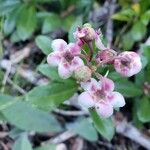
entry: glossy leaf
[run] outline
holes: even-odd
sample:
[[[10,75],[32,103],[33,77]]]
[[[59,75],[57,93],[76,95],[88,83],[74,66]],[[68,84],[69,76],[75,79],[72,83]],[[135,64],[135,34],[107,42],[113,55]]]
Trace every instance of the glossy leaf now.
[[[61,20],[59,16],[56,14],[53,13],[49,14],[49,16],[45,18],[42,29],[42,32],[43,34],[51,32],[55,30],[60,27],[61,27]]]
[[[35,41],[37,46],[41,49],[44,54],[47,55],[51,52],[51,39],[46,36],[39,35],[41,36],[37,36]]]
[[[59,132],[61,129],[60,125],[54,117],[48,113],[37,109],[32,107],[31,104],[30,104],[26,102],[20,101],[18,102],[13,104],[6,107],[2,110],[1,111],[4,116],[8,121],[9,122],[19,128],[23,130],[31,131],[42,132]]]
[[[75,92],[76,92],[78,87],[76,83],[75,82],[71,80],[68,80],[61,83],[52,83],[49,85],[36,87],[27,94],[26,99],[35,105],[46,110],[54,109],[54,108],[62,103],[66,100],[73,96]]]
[[[54,67],[51,67],[47,64],[42,64],[38,66],[38,70],[44,75],[50,78],[51,80],[60,81],[62,82],[62,80],[59,76],[58,73],[58,69]]]
[[[125,96],[126,97],[133,97],[140,96],[142,93],[142,89],[141,88],[136,86],[136,85],[129,81],[125,80],[120,80],[119,82],[118,80],[115,84],[115,90],[119,92]]]
[[[32,33],[35,31],[36,27],[37,20],[36,15],[36,11],[34,7],[33,6],[29,6],[24,4],[23,6],[22,4],[22,9],[20,14],[19,15],[18,21],[17,24],[17,32],[19,36],[22,40],[25,40],[29,38],[30,36],[31,38]]]
[[[12,149],[13,150],[33,150],[31,144],[28,139],[27,135],[26,134],[22,134],[20,137],[15,143]]]
[[[68,127],[70,130],[84,138],[89,141],[96,141],[98,138],[97,132],[96,129],[95,129],[90,121],[91,120],[85,119],[80,118],[79,120],[76,120],[76,122],[72,124]]]
[[[144,98],[140,99],[138,110],[138,116],[139,120],[145,123],[145,122],[149,122],[150,120],[150,99],[147,97],[142,97]]]
[[[113,137],[114,135],[114,125],[111,118],[105,119],[100,118],[96,112],[96,111],[91,109],[90,112],[90,114],[93,120],[93,122],[96,128],[100,134],[108,140],[110,141]]]

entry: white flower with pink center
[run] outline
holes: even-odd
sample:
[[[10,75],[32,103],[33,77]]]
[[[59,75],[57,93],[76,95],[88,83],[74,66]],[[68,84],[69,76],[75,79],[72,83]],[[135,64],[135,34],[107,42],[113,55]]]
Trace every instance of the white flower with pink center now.
[[[78,55],[80,54],[80,50],[79,46],[74,43],[67,44],[64,40],[60,39],[57,39],[52,41],[52,45],[51,46],[54,52],[50,53],[47,58],[47,61],[49,65],[54,66],[58,66],[58,73],[61,78],[66,79],[70,77],[74,71],[74,70],[80,66],[83,66],[84,64],[82,60]]]
[[[137,53],[133,52],[129,52],[125,51],[125,52],[120,53],[116,59],[114,61],[114,66],[116,71],[122,75],[125,76],[129,77],[133,75],[138,73],[142,69],[142,65],[140,57]]]
[[[114,85],[113,81],[105,77],[102,77],[100,81],[97,81],[93,78],[90,79],[90,81],[83,83],[81,83],[81,86],[85,91],[79,95],[78,100],[79,104],[84,107],[87,108],[95,107],[95,108],[97,112],[102,118],[106,118],[110,117],[113,113],[113,108],[123,107],[125,105],[125,101],[123,96],[118,92],[114,91]]]

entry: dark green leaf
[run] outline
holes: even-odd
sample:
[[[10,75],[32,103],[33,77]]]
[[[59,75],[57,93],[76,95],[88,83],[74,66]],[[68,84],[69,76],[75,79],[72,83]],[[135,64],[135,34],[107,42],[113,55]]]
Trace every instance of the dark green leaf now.
[[[2,110],[1,111],[4,116],[8,121],[9,122],[19,128],[23,130],[31,131],[44,132],[59,132],[61,129],[59,124],[55,118],[51,115],[48,113],[34,108],[29,104],[26,102],[19,101],[19,102],[13,104],[6,107]]]
[[[134,41],[138,41],[142,40],[146,33],[146,27],[143,23],[139,21],[140,22],[136,22],[133,26],[131,30],[131,35],[134,40]]]
[[[114,125],[111,118],[105,119],[100,118],[100,115],[99,117],[95,110],[90,110],[90,113],[93,120],[95,126],[99,133],[108,140],[110,141],[113,137],[114,135]]]
[[[61,23],[62,25],[60,17],[56,14],[52,13],[50,14],[49,15],[49,16],[45,18],[44,23],[42,28],[42,32],[43,34],[51,32],[55,30],[60,27],[61,27]]]
[[[73,34],[76,30],[77,27],[82,25],[82,18],[80,17],[78,17],[72,25],[69,31],[68,38],[70,43],[71,42],[75,42],[75,39]]]
[[[74,123],[69,126],[68,128],[71,130],[75,133],[86,139],[90,141],[95,141],[99,138],[98,137],[97,133],[95,129],[90,121],[91,120],[85,119],[81,119],[79,120],[78,120]]]
[[[138,116],[139,120],[145,123],[145,122],[149,122],[150,120],[150,99],[147,97],[143,97],[140,101],[138,108]]]
[[[23,40],[25,40],[29,38],[35,30],[37,22],[36,13],[36,11],[34,7],[33,6],[23,5],[22,4],[22,9],[20,15],[19,13],[19,18],[17,24],[17,30],[19,37]]]
[[[46,36],[39,35],[41,36],[37,36],[35,41],[37,46],[41,49],[44,54],[48,55],[51,51],[51,39]]]
[[[113,15],[112,18],[116,20],[123,21],[129,21],[131,18],[132,20],[132,18],[135,14],[135,12],[131,9],[125,9]]]
[[[53,67],[51,67],[47,64],[42,64],[38,66],[38,70],[44,75],[48,77],[52,80],[58,81],[62,81],[63,80],[59,77],[58,73],[57,68]]]
[[[31,143],[30,143],[26,134],[22,134],[20,137],[15,143],[12,149],[13,150],[32,150],[32,148]]]
[[[5,15],[9,13],[15,9],[18,9],[20,6],[20,0],[4,0],[0,1],[0,16],[3,15]]]
[[[53,109],[57,106],[61,104],[63,102],[68,99],[72,96],[73,96],[75,92],[76,92],[78,87],[76,83],[75,82],[71,80],[67,80],[62,83],[51,83],[50,85],[42,86],[37,87],[32,90],[28,93],[26,97],[28,101],[32,102],[32,103],[41,108],[48,110]]]
[[[142,93],[142,89],[136,85],[131,82],[126,80],[121,80],[123,81],[118,81],[115,83],[115,87],[116,91],[120,92],[122,94],[126,97],[133,97],[140,96]]]

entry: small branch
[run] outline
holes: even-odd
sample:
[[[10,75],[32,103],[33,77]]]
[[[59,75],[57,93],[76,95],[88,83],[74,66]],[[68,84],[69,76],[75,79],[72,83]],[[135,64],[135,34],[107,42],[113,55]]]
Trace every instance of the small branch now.
[[[68,116],[79,116],[88,115],[88,112],[82,111],[67,111],[59,109],[55,109],[54,112],[61,115]]]
[[[75,136],[76,136],[76,134],[68,130],[66,131],[51,139],[45,142],[42,143],[44,144],[58,144],[63,142]]]
[[[147,149],[150,150],[150,139],[140,132],[137,128],[132,125],[132,124],[126,122],[128,121],[124,120],[120,122],[117,122],[116,127],[116,132],[123,135],[124,136],[128,138],[142,146]]]

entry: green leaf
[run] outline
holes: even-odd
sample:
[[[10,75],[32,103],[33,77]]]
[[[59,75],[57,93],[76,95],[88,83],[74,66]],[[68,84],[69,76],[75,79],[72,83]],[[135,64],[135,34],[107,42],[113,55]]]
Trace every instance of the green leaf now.
[[[61,18],[56,14],[53,13],[49,14],[49,16],[45,18],[44,23],[42,28],[42,32],[43,34],[51,32],[55,30],[60,27],[61,27],[62,21],[61,23]]]
[[[74,123],[67,127],[70,129],[70,130],[84,138],[89,141],[97,141],[98,137],[97,133],[95,129],[90,121],[91,120],[80,118],[80,120],[78,120]]]
[[[147,97],[143,97],[140,101],[138,108],[138,113],[137,111],[139,120],[145,123],[145,122],[149,122],[150,120],[150,99]]]
[[[51,51],[51,39],[46,36],[39,35],[41,36],[37,36],[35,41],[37,46],[41,49],[44,54],[48,55]]]
[[[52,144],[51,145],[49,144],[45,145],[44,145],[40,147],[33,149],[36,150],[56,150],[56,145]]]
[[[122,80],[118,81],[115,83],[115,90],[119,92],[125,96],[126,97],[133,97],[140,96],[142,94],[142,90],[141,87],[137,87],[137,85],[136,85],[131,82],[126,80],[124,80],[120,81]]]
[[[114,135],[114,125],[111,118],[105,119],[100,118],[100,115],[99,117],[95,110],[90,110],[90,114],[93,120],[95,126],[99,133],[108,140],[110,141],[113,137]]]
[[[147,11],[142,15],[140,19],[141,21],[144,25],[148,25],[148,24],[150,20],[150,10]]]
[[[131,18],[132,20],[132,18],[135,14],[135,12],[131,9],[125,9],[113,15],[112,18],[113,19],[121,21],[129,21]]]
[[[133,40],[131,32],[129,32],[125,33],[123,36],[122,34],[122,39],[123,49],[126,50],[131,50],[132,46],[133,48],[134,42],[134,38]]]
[[[9,122],[19,128],[23,130],[31,131],[42,132],[59,132],[61,129],[59,123],[55,119],[53,116],[48,113],[37,109],[32,107],[31,105],[26,102],[21,101],[17,101],[19,102],[13,104],[6,107],[2,110],[1,111],[4,116],[8,121]]]
[[[20,0],[3,0],[1,1],[0,2],[0,16],[5,15],[9,13],[15,9],[19,8],[20,6]]]
[[[82,25],[82,18],[80,17],[78,17],[72,25],[69,31],[68,38],[70,43],[71,42],[75,42],[75,39],[73,34],[76,30],[77,27]]]
[[[18,15],[18,14],[20,11],[20,9],[18,10],[19,9],[15,10],[10,14],[6,16],[6,19],[4,23],[4,28],[3,26],[4,30],[4,33],[7,35],[11,33],[12,33],[12,32],[15,28]]]
[[[26,99],[35,105],[43,109],[48,110],[54,109],[56,107],[72,96],[73,96],[75,92],[76,92],[78,87],[75,81],[69,80],[68,80],[61,83],[52,83],[49,85],[36,87],[32,90],[26,95]]]
[[[142,40],[146,33],[146,26],[141,22],[139,21],[135,23],[132,28],[130,34],[131,32],[131,35],[134,40],[134,41],[138,41]]]
[[[37,23],[36,12],[35,8],[33,6],[29,6],[24,4],[23,6],[22,4],[22,9],[20,15],[19,13],[19,18],[17,24],[17,30],[19,37],[23,40],[25,40],[29,38],[30,36],[31,38],[32,33],[35,31]]]
[[[52,80],[58,81],[62,81],[63,80],[59,77],[57,68],[53,67],[51,67],[47,64],[42,64],[38,66],[38,70],[44,75],[48,77]]]
[[[22,134],[20,137],[15,143],[12,149],[13,150],[32,150],[32,148],[31,143],[30,143],[26,134]]]

